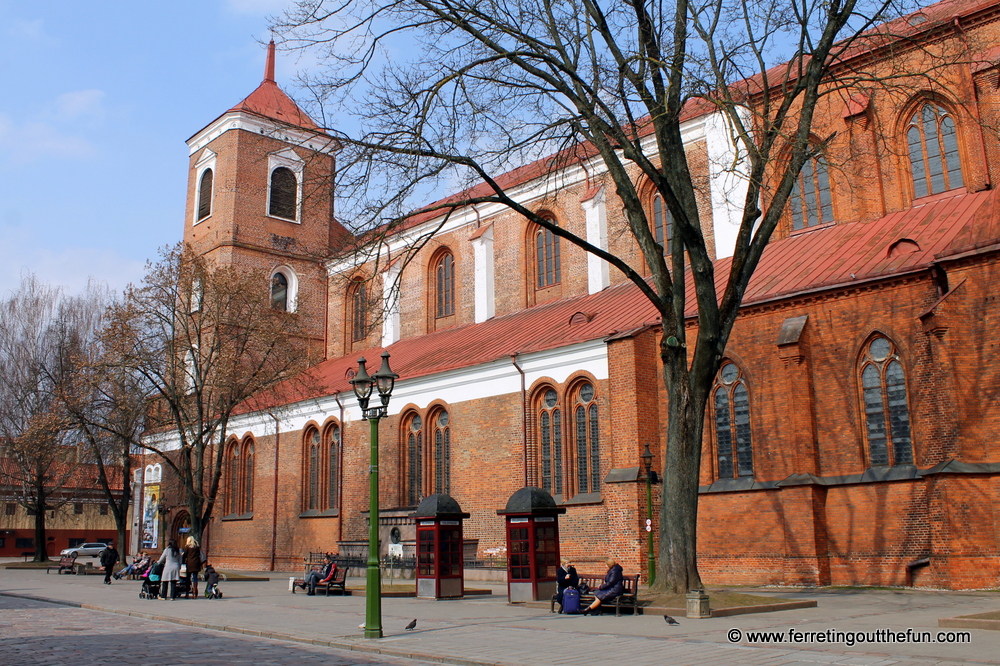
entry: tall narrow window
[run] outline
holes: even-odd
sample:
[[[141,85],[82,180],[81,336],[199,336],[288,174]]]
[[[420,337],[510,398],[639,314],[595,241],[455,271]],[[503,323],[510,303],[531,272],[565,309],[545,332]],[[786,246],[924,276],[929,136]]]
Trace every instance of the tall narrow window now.
[[[665,252],[669,253],[670,249],[669,245],[672,238],[672,217],[663,200],[661,194],[657,194],[653,196],[652,216],[654,237],[657,243],[663,246]]]
[[[351,309],[352,319],[351,323],[352,341],[356,342],[364,340],[367,336],[367,309],[366,286],[364,282],[356,281],[351,294]]]
[[[553,234],[550,230],[539,227],[535,233],[536,287],[542,289],[561,283],[561,274],[559,237]],[[554,219],[548,218],[551,223],[555,224]]]
[[[295,173],[286,167],[277,167],[271,173],[269,195],[269,215],[292,220],[297,219],[297,195],[298,185]]]
[[[539,455],[541,482],[541,487],[555,496],[561,496],[563,492],[563,456],[562,415],[558,405],[558,395],[554,389],[549,388],[545,390],[541,396],[537,409]]]
[[[915,199],[925,196],[964,186],[955,121],[951,114],[939,105],[928,102],[921,106],[911,118],[906,131]]]
[[[450,417],[448,411],[442,411],[436,414],[434,432],[434,485],[435,493],[450,493],[450,468],[451,464],[450,453],[450,432],[449,423]]]
[[[288,279],[282,272],[275,272],[271,281],[271,307],[276,310],[283,311],[288,311]]]
[[[749,476],[753,476],[753,460],[750,415],[749,394],[745,379],[739,367],[731,362],[724,362],[717,378],[714,393],[714,415],[719,479]]]
[[[407,457],[407,499],[409,505],[416,506],[423,498],[423,443],[422,420],[419,415],[414,414],[409,420],[406,427]]]
[[[231,448],[229,459],[229,477],[227,499],[227,513],[232,514],[239,513],[240,468],[239,445],[234,442]]]
[[[200,221],[210,216],[212,203],[213,177],[213,169],[206,169],[202,174],[199,185],[198,206],[197,220]]]
[[[339,457],[341,445],[341,431],[339,426],[335,425],[328,430],[328,438],[329,440],[327,448],[328,456],[328,471],[327,504],[327,509],[335,509],[339,507]]]
[[[889,339],[880,336],[874,338],[866,347],[861,360],[861,378],[862,396],[865,413],[869,460],[871,466],[913,465],[913,456],[904,371],[896,347]]]
[[[251,442],[245,445],[244,466],[244,477],[243,481],[244,489],[244,500],[242,509],[244,513],[253,512],[254,474],[254,444]]]
[[[821,157],[814,157],[806,161],[793,186],[789,199],[794,231],[834,221],[833,220],[832,202],[827,165]]]
[[[585,382],[576,392],[576,401],[574,418],[575,422],[577,483],[577,493],[583,493],[598,492],[600,488],[598,407],[596,403],[594,385]]]
[[[436,290],[436,318],[452,316],[455,311],[454,259],[450,252],[442,255],[436,264],[435,274]]]
[[[306,476],[308,480],[306,495],[307,495],[306,510],[317,510],[319,497],[320,443],[320,436],[318,431],[312,430],[308,438],[309,442],[308,455],[308,466]]]

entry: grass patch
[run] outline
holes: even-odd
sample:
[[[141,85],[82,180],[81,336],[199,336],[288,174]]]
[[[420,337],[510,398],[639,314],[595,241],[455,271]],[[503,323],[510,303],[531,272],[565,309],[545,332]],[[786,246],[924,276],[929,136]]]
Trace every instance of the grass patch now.
[[[958,616],[962,619],[994,620],[1000,620],[1000,611],[990,611],[992,612],[987,612],[969,615]]]
[[[763,606],[790,602],[795,600],[790,599],[756,595],[726,590],[707,590],[710,600],[710,605],[713,609],[755,606]],[[640,594],[640,606],[649,606],[669,608],[686,608],[686,595],[678,593],[664,593],[660,594]]]

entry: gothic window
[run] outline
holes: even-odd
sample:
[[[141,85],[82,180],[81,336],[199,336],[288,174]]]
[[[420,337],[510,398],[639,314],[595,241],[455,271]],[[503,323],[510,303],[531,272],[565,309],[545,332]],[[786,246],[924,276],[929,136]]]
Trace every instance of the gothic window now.
[[[434,417],[434,493],[450,493],[450,471],[451,459],[450,455],[451,447],[449,422],[450,418],[448,411],[441,410]]]
[[[239,447],[238,443],[233,442],[230,448],[228,459],[228,477],[226,501],[226,514],[234,514],[239,512],[240,468],[240,462]]]
[[[906,134],[914,192],[913,197],[917,198],[961,187],[964,185],[960,158],[956,125],[953,116],[939,105],[927,101],[911,117],[906,130]]]
[[[669,254],[670,248],[670,242],[672,238],[672,217],[665,204],[661,195],[657,193],[654,196],[652,202],[652,225],[654,237],[657,243],[663,246],[665,252]]]
[[[211,215],[213,183],[213,169],[205,169],[201,177],[199,186],[198,205],[197,220],[200,221]]]
[[[534,248],[536,283],[536,289],[544,289],[561,283],[561,274],[559,237],[547,229],[538,226],[534,234]],[[547,218],[551,223],[555,224],[555,219]]]
[[[305,476],[307,480],[305,510],[318,510],[319,502],[320,447],[320,435],[317,429],[312,429],[307,435],[308,448],[307,455],[307,468]]]
[[[435,264],[435,291],[436,301],[435,314],[436,318],[448,317],[455,313],[455,291],[454,258],[451,253],[443,253]]]
[[[281,272],[275,272],[271,280],[271,307],[276,310],[283,311],[288,311],[288,278]]]
[[[339,470],[341,439],[341,431],[339,425],[334,425],[329,428],[327,435],[328,442],[326,447],[327,459],[327,478],[326,509],[335,509],[339,508]]]
[[[407,503],[411,506],[416,506],[424,498],[423,479],[423,451],[424,441],[422,428],[423,424],[421,417],[415,413],[408,418],[404,420],[404,436],[406,449],[405,453],[406,459],[406,493]]]
[[[560,496],[564,493],[563,482],[563,458],[562,413],[559,406],[558,392],[551,388],[544,388],[536,402],[537,441],[539,458],[539,474],[541,478],[541,487],[554,496]]]
[[[247,441],[244,445],[244,464],[243,479],[244,499],[242,509],[242,513],[253,512],[254,470],[254,446],[252,441]]]
[[[865,414],[869,461],[871,466],[913,465],[913,455],[904,370],[896,346],[887,338],[878,335],[866,345],[861,360],[861,378],[862,398]]]
[[[793,226],[793,230],[799,230],[833,221],[832,201],[828,171],[825,160],[817,156],[807,160],[794,183],[789,200]]]
[[[367,308],[366,286],[364,282],[360,281],[355,281],[349,294],[350,302],[351,306],[350,310],[351,314],[351,340],[355,342],[364,340],[367,336],[368,317]]]
[[[287,167],[278,167],[271,172],[269,194],[269,215],[290,220],[296,220],[298,184],[295,173]]]
[[[576,467],[577,475],[577,493],[597,493],[600,488],[599,445],[599,431],[598,408],[595,398],[595,387],[589,382],[581,385],[575,392],[574,418]]]
[[[753,476],[753,461],[750,414],[749,394],[745,378],[740,368],[734,363],[726,361],[720,370],[716,380],[713,393],[714,421],[717,450],[719,479],[749,476]]]

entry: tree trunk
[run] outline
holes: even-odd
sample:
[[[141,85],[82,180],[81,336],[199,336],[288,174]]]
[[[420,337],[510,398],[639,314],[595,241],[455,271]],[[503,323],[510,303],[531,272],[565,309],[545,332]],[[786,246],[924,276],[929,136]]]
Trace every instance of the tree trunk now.
[[[45,519],[46,519],[44,507],[46,503],[44,494],[40,493],[36,495],[36,505],[37,509],[34,522],[34,535],[35,553],[33,561],[38,562],[45,562],[49,560],[47,553],[46,532]]]
[[[700,395],[693,395],[690,386],[690,377],[686,368],[686,352],[682,348],[665,356],[664,377],[669,396],[666,465],[664,469],[659,531],[660,538],[655,589],[680,593],[703,588],[697,566],[697,542],[696,538],[699,477],[705,398]]]

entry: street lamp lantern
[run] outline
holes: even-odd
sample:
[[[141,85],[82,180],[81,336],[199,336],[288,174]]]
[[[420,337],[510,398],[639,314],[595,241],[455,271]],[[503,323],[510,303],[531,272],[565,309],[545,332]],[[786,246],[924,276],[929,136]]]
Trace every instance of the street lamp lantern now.
[[[381,577],[379,565],[378,536],[379,519],[378,452],[378,421],[387,416],[389,401],[398,375],[392,371],[389,365],[389,353],[385,350],[382,354],[382,366],[373,376],[369,375],[366,368],[366,361],[363,357],[359,359],[359,366],[356,375],[350,381],[362,412],[362,418],[369,420],[370,428],[370,467],[369,545],[367,562],[365,638],[379,638],[383,636],[381,622]],[[369,408],[369,402],[374,386],[377,390],[380,398],[381,406]]]
[[[654,457],[650,450],[648,442],[645,446],[645,451],[640,457],[642,458],[642,462],[645,472],[647,479],[650,475],[653,458]]]
[[[647,572],[648,584],[652,585],[655,581],[656,563],[654,548],[653,526],[652,523],[653,518],[652,497],[652,485],[658,483],[657,474],[652,468],[652,464],[654,457],[647,442],[644,453],[640,455],[641,460],[645,473],[647,509],[647,516],[646,525],[648,546],[647,561]]]

